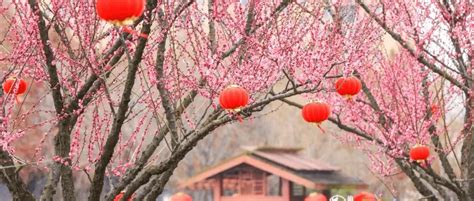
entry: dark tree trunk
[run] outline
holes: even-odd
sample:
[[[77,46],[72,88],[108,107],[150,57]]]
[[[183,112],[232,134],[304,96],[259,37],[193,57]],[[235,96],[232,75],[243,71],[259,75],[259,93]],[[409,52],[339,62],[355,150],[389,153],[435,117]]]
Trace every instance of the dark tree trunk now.
[[[474,144],[474,140],[473,136],[474,130],[474,126],[472,118],[474,115],[474,110],[471,109],[474,108],[474,95],[469,95],[467,103],[468,104],[465,108],[466,112],[465,121],[465,129],[462,131],[465,136],[464,141],[462,147],[461,173],[463,186],[465,191],[467,191],[469,197],[471,201],[474,200],[474,149],[472,149],[472,145]]]

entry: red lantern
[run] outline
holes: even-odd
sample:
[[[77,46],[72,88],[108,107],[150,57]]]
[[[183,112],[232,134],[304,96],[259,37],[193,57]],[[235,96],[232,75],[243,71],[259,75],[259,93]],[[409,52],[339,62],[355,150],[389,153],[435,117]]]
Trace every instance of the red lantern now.
[[[102,19],[117,26],[131,25],[135,20],[141,16],[144,10],[145,6],[145,0],[97,0],[96,4],[96,8],[98,16]]]
[[[221,107],[225,109],[233,112],[237,112],[248,104],[249,100],[249,95],[247,91],[243,88],[239,86],[235,85],[231,85],[223,90],[220,95],[219,100]]]
[[[19,95],[25,93],[27,89],[28,86],[26,81],[21,79],[13,78],[8,78],[2,85],[4,93],[10,94],[14,93],[15,95]]]
[[[328,119],[330,115],[330,107],[328,104],[320,102],[314,102],[305,105],[302,110],[302,115],[306,122],[315,123],[319,124],[324,121]]]
[[[361,81],[357,78],[353,76],[346,78],[342,77],[337,80],[335,84],[336,92],[343,96],[350,98],[355,95],[357,95],[360,91],[362,87]]]
[[[433,115],[437,113],[439,110],[440,109],[438,105],[434,103],[433,103],[430,108],[431,112]]]
[[[192,197],[184,193],[180,192],[176,194],[171,197],[171,201],[192,201]]]
[[[306,197],[304,201],[327,201],[327,199],[325,195],[316,193],[312,193]]]
[[[376,201],[378,200],[376,196],[374,194],[366,192],[360,192],[360,193],[355,195],[354,197],[354,201]]]
[[[420,162],[425,160],[429,157],[430,153],[429,149],[427,146],[423,145],[415,145],[415,146],[411,148],[410,153],[410,158],[415,161],[419,161]]]
[[[122,192],[117,195],[114,199],[113,201],[120,201],[124,195],[126,193],[122,191]],[[126,201],[131,201],[132,199],[132,195],[131,197]]]

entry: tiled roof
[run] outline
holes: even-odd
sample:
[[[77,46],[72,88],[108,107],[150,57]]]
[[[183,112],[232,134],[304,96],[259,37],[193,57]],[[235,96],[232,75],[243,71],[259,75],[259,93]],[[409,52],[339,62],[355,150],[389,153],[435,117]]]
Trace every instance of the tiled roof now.
[[[345,174],[337,167],[331,165],[318,160],[303,156],[297,153],[302,149],[292,148],[284,148],[266,147],[262,148],[252,147],[245,147],[246,153],[235,158],[226,161],[208,169],[205,171],[191,178],[182,185],[187,186],[210,178],[243,164],[246,164],[289,180],[296,183],[312,188],[319,186],[329,186],[336,187],[341,186],[366,187],[365,183],[359,179]]]
[[[277,147],[270,149],[259,149],[247,150],[249,154],[259,159],[270,163],[296,175],[319,184],[322,184],[330,186],[359,185],[364,185],[363,181],[355,177],[350,176],[341,171],[338,167],[331,165],[321,161],[300,155],[297,151],[290,152],[288,151],[279,151]],[[284,148],[284,150],[288,150],[288,148]]]
[[[262,151],[258,150],[251,153],[255,154],[255,155],[263,158],[296,171],[336,171],[340,169],[336,167],[318,160],[303,156],[293,152],[274,152]]]

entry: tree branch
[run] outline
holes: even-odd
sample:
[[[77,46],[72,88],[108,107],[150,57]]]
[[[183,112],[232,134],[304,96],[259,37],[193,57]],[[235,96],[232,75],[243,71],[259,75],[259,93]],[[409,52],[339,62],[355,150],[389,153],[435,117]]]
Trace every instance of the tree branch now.
[[[49,78],[49,82],[52,93],[55,108],[57,114],[61,114],[63,107],[63,98],[61,94],[61,88],[56,66],[53,62],[55,58],[54,59],[54,54],[50,46],[50,40],[48,34],[48,29],[44,20],[42,12],[39,7],[37,0],[28,0],[29,5],[34,14],[35,12],[38,19],[37,24],[42,45],[46,61],[45,61]]]
[[[406,164],[402,159],[398,158],[393,158],[397,163],[402,170],[409,176],[412,181],[417,189],[425,196],[434,196],[433,192],[413,173],[412,167],[406,168],[406,167],[411,165]],[[341,129],[348,132],[352,133],[366,139],[370,141],[374,141],[380,146],[384,145],[382,141],[375,139],[369,135],[355,128],[348,126],[344,124],[339,120],[335,119],[331,117],[329,121],[333,123]],[[454,192],[458,191],[459,194],[459,190],[456,190],[456,187],[448,181],[431,171],[425,171],[423,172],[418,172],[421,174],[427,174],[431,176],[438,183],[450,189]],[[285,99],[279,99],[282,101],[290,105],[295,107],[302,108],[303,106],[297,103],[292,102]],[[435,183],[431,185],[436,185]]]
[[[456,182],[457,178],[452,167],[447,158],[447,156],[442,145],[440,141],[439,136],[436,131],[436,126],[431,120],[432,115],[431,108],[431,103],[429,99],[429,88],[427,82],[428,77],[425,77],[422,82],[423,94],[424,101],[426,105],[426,108],[427,114],[424,119],[425,121],[429,121],[431,122],[429,126],[428,131],[429,132],[431,136],[431,140],[435,147],[435,150],[439,157],[442,166],[449,179],[460,189],[462,189],[460,185],[457,181]],[[460,197],[465,197],[465,193],[464,195],[457,195]]]
[[[435,64],[431,63],[424,57],[421,54],[417,55],[416,51],[408,45],[408,44],[400,35],[396,33],[388,27],[386,23],[379,19],[375,14],[371,12],[367,5],[360,0],[355,0],[371,18],[375,20],[378,25],[380,26],[395,40],[405,49],[421,63],[427,67],[434,72],[443,77],[451,83],[459,88],[464,91],[468,91],[469,90],[466,86],[450,75],[446,72],[437,67],[436,66]]]
[[[143,171],[133,182],[122,183],[112,191],[109,195],[107,199],[110,200],[117,194],[127,186],[126,184],[130,184],[127,188],[126,192],[122,199],[123,200],[127,199],[134,192],[142,185],[148,182],[152,175],[158,175],[163,173],[162,168],[158,168],[154,171],[150,171],[150,167]],[[243,38],[236,43],[226,52],[221,55],[221,60],[233,54],[237,48],[243,43]],[[280,12],[288,5],[290,1],[286,0],[282,2],[272,14],[272,16]],[[197,94],[197,89],[190,92],[189,96],[184,99],[183,102],[189,101],[192,102]],[[182,113],[187,106],[183,107],[179,107],[176,109],[176,113]],[[253,33],[263,24],[259,24],[261,25],[255,27],[251,33]],[[158,167],[165,167],[163,161]],[[166,167],[173,164],[167,163]],[[133,179],[133,177],[129,177],[126,179]],[[178,163],[181,160],[177,160]],[[203,82],[205,80],[200,80]],[[303,91],[299,93],[304,93]],[[213,118],[208,118],[209,120]],[[139,171],[134,172],[138,173]]]
[[[128,71],[125,86],[116,116],[114,119],[110,133],[102,150],[104,150],[100,158],[96,164],[94,177],[91,184],[90,193],[88,200],[93,201],[100,200],[100,195],[102,191],[105,172],[108,165],[113,155],[115,147],[118,141],[120,132],[124,122],[126,114],[129,108],[130,98],[134,84],[139,64],[141,62],[145,47],[148,40],[145,38],[141,37],[138,42],[136,50],[134,55],[128,66]],[[157,4],[156,0],[148,0],[146,7],[148,18],[151,19],[152,11],[156,8]],[[144,24],[140,32],[144,34],[149,34],[151,30],[152,21],[148,19]]]
[[[222,111],[222,109],[217,109],[212,113],[202,125],[202,127],[193,131],[192,137],[188,138],[185,144],[178,146],[169,157],[158,165],[151,166],[146,169],[131,182],[128,186],[124,195],[121,199],[124,201],[130,197],[139,187],[145,184],[150,180],[153,175],[159,175],[163,173],[171,167],[180,162],[184,157],[197,143],[199,141],[209,134],[218,127],[223,125],[233,120],[231,116],[227,115],[219,119],[217,119]],[[308,89],[295,92],[292,90],[286,93],[276,95],[252,104],[247,107],[243,109],[241,113],[246,113],[250,116],[248,113],[251,113],[254,109],[265,106],[274,101],[282,99],[299,94],[306,93],[310,91],[314,91],[314,89]]]
[[[7,166],[12,168],[7,168],[0,170],[1,171],[0,175],[0,179],[4,182],[11,193],[14,201],[35,201],[35,199],[33,195],[27,190],[25,185],[23,181],[21,179],[18,174],[17,169],[11,157],[8,153],[2,150],[0,150],[0,164],[3,166]]]
[[[155,177],[155,179],[151,181],[149,186],[152,187],[151,190],[146,196],[144,200],[147,201],[156,201],[157,197],[161,194],[164,189],[164,187],[169,180],[170,178],[173,174],[174,170],[177,166],[177,164],[175,164],[175,165],[171,167],[161,175],[159,177]],[[135,201],[140,201],[139,199],[135,199]]]
[[[179,137],[177,131],[176,118],[171,99],[167,89],[165,88],[164,71],[163,67],[164,67],[165,56],[166,48],[166,43],[168,36],[168,30],[164,30],[169,26],[165,18],[164,20],[164,14],[161,9],[158,13],[158,19],[163,35],[162,41],[158,44],[158,50],[156,56],[155,70],[156,72],[157,86],[160,96],[162,105],[165,112],[165,115],[167,122],[166,126],[168,126],[171,134],[171,147],[173,148],[177,145]]]
[[[176,147],[176,148],[168,158],[167,160],[163,161],[158,165],[153,165],[149,167],[129,184],[121,200],[121,201],[125,201],[141,186],[147,183],[153,175],[159,175],[168,170],[172,167],[178,164],[193,147],[202,139],[208,134],[219,126],[231,121],[232,119],[228,116],[218,120],[216,120],[218,116],[220,110],[216,110],[213,115],[210,116],[207,121],[203,127],[194,131],[195,135],[184,144]]]
[[[430,201],[434,201],[437,200],[435,195],[434,194],[421,180],[415,173],[411,166],[400,159],[395,159],[395,161],[403,172],[410,178],[414,185],[417,190]]]
[[[35,13],[38,19],[37,24],[42,45],[46,61],[45,61],[49,78],[49,82],[52,93],[53,101],[57,115],[60,116],[63,114],[63,109],[64,105],[59,78],[56,65],[53,62],[55,58],[54,54],[50,46],[50,40],[48,34],[49,29],[46,25],[43,15],[36,0],[29,0],[28,2],[31,10]],[[72,171],[69,166],[67,166],[61,163],[56,162],[53,163],[51,172],[48,178],[47,184],[42,195],[41,200],[50,200],[55,191],[54,189],[61,176],[63,178],[62,181],[63,196],[64,200],[71,201],[75,201],[74,190],[74,185],[72,175]],[[55,138],[55,154],[66,160],[66,163],[70,163],[68,156],[70,148],[70,140],[69,136],[72,126],[68,123],[71,123],[69,118],[60,119],[59,126],[59,131]]]
[[[225,52],[223,54],[221,57],[221,59],[223,59],[231,55],[236,51],[238,47],[244,43],[245,43],[245,37],[241,38],[229,49]],[[284,10],[291,2],[291,0],[283,0],[278,6],[272,13],[270,16],[270,18],[274,17]],[[259,23],[261,24],[256,24],[254,28],[250,31],[248,33],[249,35],[255,33],[258,29],[264,25],[264,23]]]

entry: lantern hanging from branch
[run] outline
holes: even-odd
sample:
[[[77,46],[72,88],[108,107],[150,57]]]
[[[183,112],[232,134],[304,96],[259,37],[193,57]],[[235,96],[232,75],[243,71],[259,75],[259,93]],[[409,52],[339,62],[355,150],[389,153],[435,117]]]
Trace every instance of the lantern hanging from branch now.
[[[312,193],[310,194],[306,197],[304,201],[327,201],[327,197],[325,195],[317,193]]]
[[[97,0],[96,4],[96,8],[98,16],[102,19],[117,26],[121,26],[132,25],[134,21],[140,17],[143,14],[145,6],[145,0]]]
[[[249,95],[247,91],[243,88],[237,85],[230,85],[221,92],[219,97],[219,101],[222,108],[229,111],[234,113],[238,112],[249,103]]]
[[[421,162],[422,162],[428,159],[429,155],[430,155],[430,151],[428,146],[424,145],[416,145],[410,149],[410,159],[414,161]]]
[[[430,110],[431,114],[434,115],[438,113],[439,110],[440,112],[440,106],[439,108],[438,104],[434,103],[432,105],[431,103]]]
[[[302,115],[305,120],[307,122],[319,124],[328,119],[330,115],[330,107],[328,104],[321,102],[313,102],[305,105],[302,110]]]
[[[350,77],[342,77],[337,80],[335,84],[335,86],[337,93],[349,99],[351,99],[351,98],[359,93],[362,87],[362,83],[361,82],[357,77],[352,76]]]
[[[9,94],[20,95],[26,92],[28,85],[26,81],[22,79],[18,79],[13,77],[14,78],[9,78],[6,80],[5,81],[2,86],[3,88],[4,93]]]
[[[220,93],[219,100],[220,106],[224,109],[228,111],[232,114],[238,113],[244,107],[248,104],[249,100],[249,95],[247,91],[243,88],[237,85],[231,85],[227,87]],[[237,119],[241,122],[243,122],[242,117],[238,114],[236,114]]]
[[[171,197],[171,201],[192,201],[192,197],[184,193],[180,192],[178,193],[177,193]]]
[[[321,123],[328,119],[331,113],[329,105],[325,103],[321,102],[314,102],[306,104],[303,108],[301,112],[303,117],[305,121],[312,123],[315,123],[324,133],[324,131],[320,126]]]

